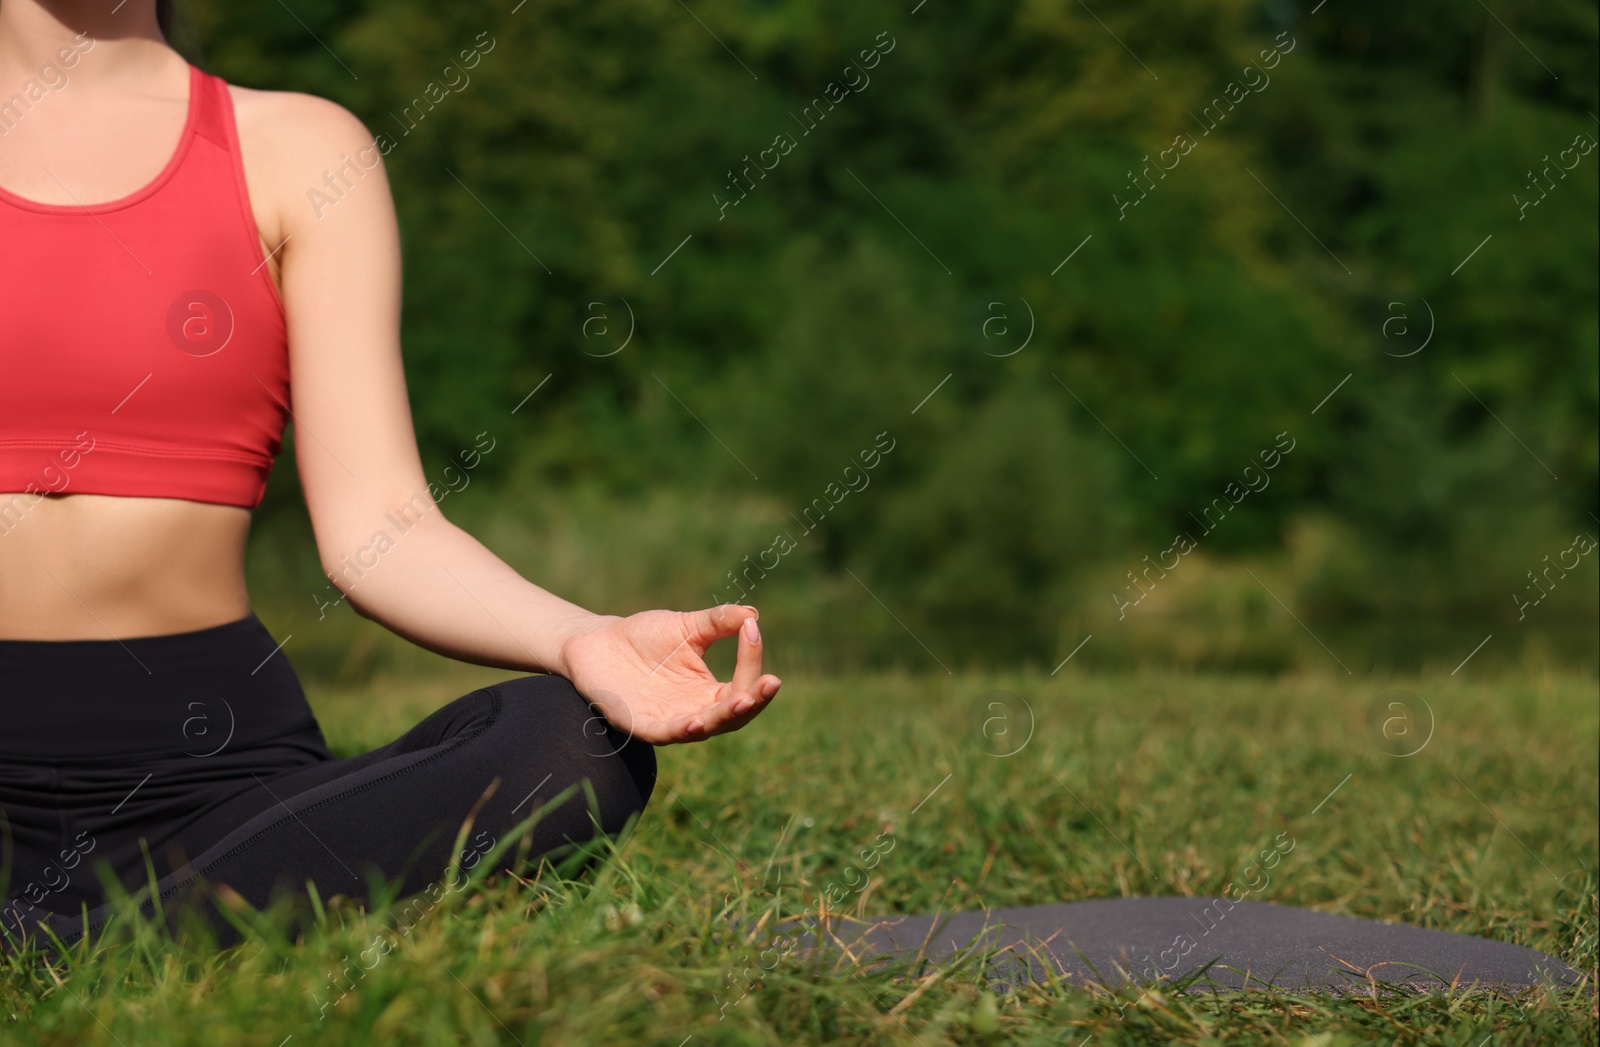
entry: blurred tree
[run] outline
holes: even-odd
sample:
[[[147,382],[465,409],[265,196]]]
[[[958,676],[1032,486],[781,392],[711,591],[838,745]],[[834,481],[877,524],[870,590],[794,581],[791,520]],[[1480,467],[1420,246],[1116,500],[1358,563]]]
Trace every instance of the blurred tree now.
[[[419,435],[430,470],[483,430],[505,437],[482,471],[544,496],[581,487],[632,500],[664,486],[781,516],[799,511],[880,431],[899,441],[865,491],[842,502],[805,561],[848,588],[847,565],[907,618],[975,656],[1049,655],[1086,571],[1161,547],[1282,431],[1299,441],[1271,487],[1215,536],[1207,555],[1272,555],[1296,518],[1334,519],[1344,583],[1314,570],[1303,594],[1325,614],[1491,612],[1542,534],[1584,526],[1598,497],[1595,155],[1562,172],[1548,166],[1580,135],[1595,136],[1597,5],[1577,0],[1320,4],[1287,0],[1134,0],[1090,10],[1070,0],[1011,0],[966,7],[702,0],[692,7],[641,0],[527,0],[510,8],[332,0],[251,8],[194,0],[181,15],[193,54],[236,83],[327,95],[385,134],[406,249],[405,353]],[[262,523],[298,503],[291,460],[282,462]],[[1398,310],[1433,333],[1428,347],[1390,322]],[[780,134],[793,144],[769,170],[754,165]],[[1514,202],[1531,180],[1545,187],[1535,207]],[[1496,534],[1496,555],[1461,569]]]

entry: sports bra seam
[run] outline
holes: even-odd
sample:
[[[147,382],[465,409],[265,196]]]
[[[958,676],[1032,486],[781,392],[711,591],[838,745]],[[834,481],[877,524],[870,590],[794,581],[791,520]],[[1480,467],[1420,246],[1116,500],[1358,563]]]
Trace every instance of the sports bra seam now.
[[[102,439],[97,439],[93,449],[107,449],[151,457],[169,457],[173,458],[198,457],[234,461],[250,464],[258,464],[264,460],[272,460],[268,456],[251,452],[181,447],[171,449]],[[0,448],[47,449],[62,449],[58,441],[0,437]],[[80,452],[86,455],[91,452]]]
[[[255,262],[254,271],[260,278],[258,284],[267,295],[269,305],[287,329],[286,311],[267,264],[268,256],[262,249],[262,239],[250,200],[232,95],[226,80],[206,74],[214,82],[211,86],[217,99],[217,109],[226,141],[235,199],[250,257]]]

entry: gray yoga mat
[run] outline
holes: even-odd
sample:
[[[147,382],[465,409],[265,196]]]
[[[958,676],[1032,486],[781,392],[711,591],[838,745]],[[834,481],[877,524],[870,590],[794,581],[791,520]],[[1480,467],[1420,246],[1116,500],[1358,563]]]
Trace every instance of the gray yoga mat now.
[[[1185,978],[1211,965],[1195,988],[1271,987],[1341,993],[1372,990],[1372,985],[1409,988],[1571,986],[1583,975],[1559,960],[1523,946],[1459,934],[1384,923],[1263,902],[1180,897],[1102,899],[1032,907],[899,916],[870,920],[833,916],[826,923],[794,922],[780,926],[803,951],[861,961],[893,958],[923,960],[936,965],[958,956],[999,952],[988,960],[986,972],[1003,986],[1031,979],[1116,988]]]

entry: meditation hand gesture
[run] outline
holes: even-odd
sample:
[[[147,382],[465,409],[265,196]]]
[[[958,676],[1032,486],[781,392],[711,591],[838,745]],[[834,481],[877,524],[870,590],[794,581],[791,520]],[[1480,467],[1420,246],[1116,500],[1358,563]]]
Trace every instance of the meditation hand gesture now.
[[[563,673],[616,729],[655,745],[695,741],[739,729],[755,717],[777,693],[782,680],[761,672],[762,646],[754,608],[734,603],[694,612],[651,610],[624,617],[603,617],[585,623],[563,642]],[[720,682],[708,668],[702,656],[714,641],[738,634],[736,665],[730,682]]]

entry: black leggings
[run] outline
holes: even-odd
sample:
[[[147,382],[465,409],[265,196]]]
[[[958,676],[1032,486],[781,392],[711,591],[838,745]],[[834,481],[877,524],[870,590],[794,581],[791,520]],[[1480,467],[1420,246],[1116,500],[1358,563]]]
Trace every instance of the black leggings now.
[[[329,752],[287,657],[255,616],[197,632],[114,641],[0,641],[0,948],[45,947],[44,927],[69,944],[111,919],[104,878],[136,894],[154,877],[164,915],[198,911],[222,942],[234,940],[232,925],[216,910],[217,887],[225,885],[259,910],[285,894],[303,899],[310,880],[320,897],[368,898],[375,876],[412,896],[495,853],[495,870],[573,854],[580,866],[597,835],[616,835],[643,809],[653,789],[656,767],[653,747],[616,731],[560,676],[522,677],[479,689],[443,706],[389,745],[354,757],[336,758]],[[143,909],[155,912],[146,889]]]

